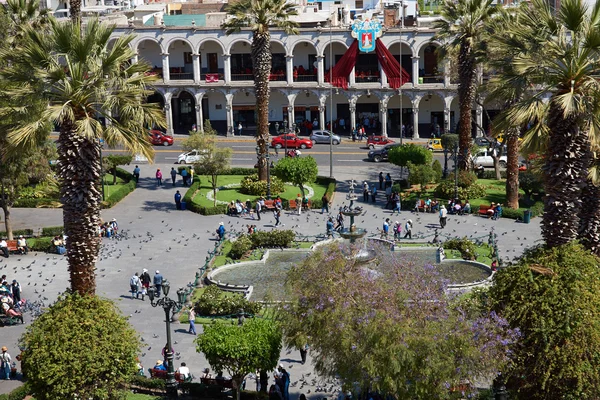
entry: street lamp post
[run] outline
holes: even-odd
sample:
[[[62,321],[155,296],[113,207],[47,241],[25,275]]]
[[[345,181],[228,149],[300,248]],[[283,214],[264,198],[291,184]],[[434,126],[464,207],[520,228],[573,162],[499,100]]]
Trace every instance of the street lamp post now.
[[[105,184],[104,180],[105,180],[104,172],[104,168],[102,152],[104,141],[101,137],[100,139],[98,139],[100,153],[101,171],[101,180],[102,188],[101,186],[102,192],[102,199],[104,202],[105,198]]]
[[[167,362],[167,379],[166,384],[168,397],[173,398],[178,398],[177,384],[173,364],[173,356],[171,340],[171,328],[170,330],[171,314],[174,309],[181,309],[185,300],[185,292],[183,288],[181,288],[177,291],[178,301],[173,300],[168,297],[170,289],[170,283],[166,280],[162,283],[161,287],[164,294],[164,297],[155,302],[156,290],[155,286],[148,289],[148,294],[152,306],[154,307],[161,306],[165,312],[165,316],[167,339],[167,348],[165,351]]]
[[[270,157],[268,152],[268,150],[266,155],[262,154],[261,150],[259,146],[257,146],[256,149],[257,156],[259,161],[259,166],[260,164],[260,160],[264,158],[266,160],[267,168],[267,199],[270,200],[271,198],[271,189],[270,168]],[[287,154],[287,147],[286,149],[286,156]]]
[[[448,150],[445,146],[443,150],[444,154],[444,165],[443,178],[446,179],[448,174]]]
[[[458,142],[455,142],[453,150],[454,162],[455,183],[454,188],[454,199],[458,199],[458,153],[459,147]]]

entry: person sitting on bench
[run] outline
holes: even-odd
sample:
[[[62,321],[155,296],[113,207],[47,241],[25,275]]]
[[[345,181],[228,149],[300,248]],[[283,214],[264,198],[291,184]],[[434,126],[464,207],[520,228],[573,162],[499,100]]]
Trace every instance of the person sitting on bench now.
[[[0,242],[0,252],[2,252],[7,259],[9,256],[9,252],[7,243],[3,238]]]
[[[28,246],[26,240],[23,236],[24,235],[20,235],[17,241],[17,249],[20,254],[27,254],[29,250],[28,251]]]

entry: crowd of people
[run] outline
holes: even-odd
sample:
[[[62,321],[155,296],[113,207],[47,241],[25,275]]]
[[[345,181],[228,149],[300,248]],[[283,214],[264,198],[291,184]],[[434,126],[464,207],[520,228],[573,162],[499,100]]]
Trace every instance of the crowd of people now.
[[[118,234],[118,225],[117,221],[114,217],[111,221],[107,222],[100,221],[97,231],[99,237],[103,237],[110,238]]]
[[[21,310],[22,306],[25,304],[25,300],[21,298],[22,290],[21,286],[16,279],[13,279],[12,283],[8,283],[6,275],[2,275],[0,279],[0,315],[10,318],[19,319],[23,324],[23,316]]]

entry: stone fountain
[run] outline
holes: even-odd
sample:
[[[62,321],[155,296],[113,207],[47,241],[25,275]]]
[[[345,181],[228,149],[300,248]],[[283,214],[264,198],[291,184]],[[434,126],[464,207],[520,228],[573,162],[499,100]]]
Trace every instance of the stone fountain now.
[[[353,189],[357,186],[355,181],[351,180],[349,183],[349,192],[346,197],[350,202],[349,206],[345,206],[339,210],[345,216],[350,217],[350,227],[342,229],[339,233],[341,237],[348,240],[353,244],[359,239],[363,238],[367,233],[367,229],[356,227],[354,218],[362,214],[363,210],[361,206],[355,206],[354,202],[358,199]],[[370,261],[376,257],[375,250],[366,248],[366,240],[363,246],[354,257],[361,262],[366,262]]]

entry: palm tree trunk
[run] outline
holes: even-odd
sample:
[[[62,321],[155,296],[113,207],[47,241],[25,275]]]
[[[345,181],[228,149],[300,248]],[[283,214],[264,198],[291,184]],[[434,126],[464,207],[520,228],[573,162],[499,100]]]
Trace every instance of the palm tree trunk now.
[[[81,22],[81,0],[69,0],[71,19],[72,23],[75,24],[80,24]]]
[[[600,255],[600,188],[592,183],[591,179],[588,179],[586,184],[582,190],[581,199],[585,207],[581,207],[578,237],[584,247],[591,251],[596,255]]]
[[[260,154],[262,155],[258,160],[258,175],[260,180],[267,181],[267,161],[269,132],[268,127],[269,123],[268,119],[269,103],[269,76],[271,69],[272,54],[270,48],[270,32],[254,32],[252,44],[252,55],[257,115],[257,124],[256,139]]]
[[[458,131],[459,135],[459,153],[458,168],[462,170],[469,170],[469,165],[470,155],[472,123],[472,108],[475,98],[475,88],[476,66],[472,56],[472,49],[470,44],[466,43],[461,43],[458,59],[458,63],[459,81],[458,88],[460,116]]]
[[[518,129],[513,132],[506,132],[507,156],[506,181],[506,203],[507,208],[516,209],[519,207],[519,192],[518,194],[519,186],[519,166],[518,159],[519,155],[518,150]]]
[[[581,207],[581,190],[587,177],[587,168],[588,132],[579,129],[579,120],[575,117],[564,117],[564,112],[560,107],[552,104],[548,113],[548,126],[550,134],[546,155],[546,162],[543,169],[545,185],[544,210],[542,222],[542,235],[549,247],[559,246],[568,243],[576,238],[579,227],[579,211]]]
[[[97,228],[100,220],[101,184],[101,172],[100,149],[99,144],[74,134],[75,128],[72,124],[64,123],[61,128],[58,141],[58,150],[60,167],[58,174],[61,185],[61,199],[63,206],[63,219],[65,233],[67,237],[66,248],[72,290],[82,295],[88,294],[95,295],[95,264],[99,250],[100,240],[97,234]]]
[[[7,205],[2,207],[4,214],[4,218],[5,218],[4,222],[5,226],[5,230],[7,234],[7,239],[10,240],[14,240],[13,232],[12,227],[12,222],[10,216],[10,206]]]

